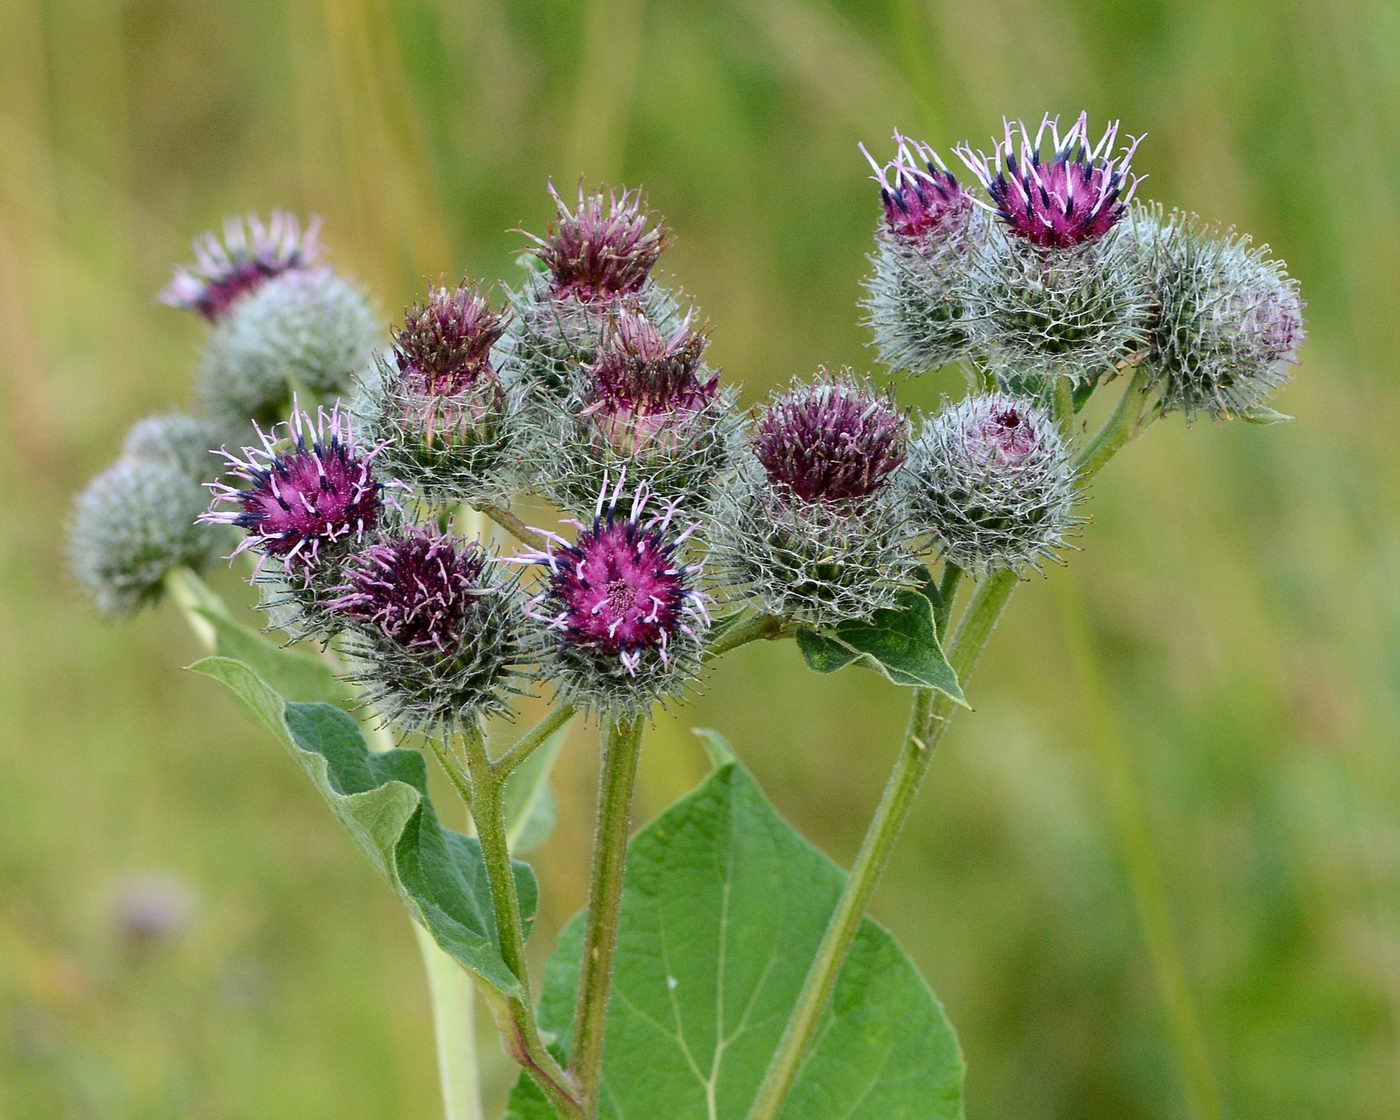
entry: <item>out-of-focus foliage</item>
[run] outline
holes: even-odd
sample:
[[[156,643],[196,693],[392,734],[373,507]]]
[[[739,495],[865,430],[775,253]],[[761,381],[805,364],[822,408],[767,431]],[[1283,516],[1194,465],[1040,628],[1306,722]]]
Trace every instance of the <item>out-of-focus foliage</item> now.
[[[398,908],[274,744],[206,681],[175,671],[198,652],[171,614],[102,626],[60,573],[65,511],[74,490],[115,455],[132,420],[189,402],[203,325],[152,302],[191,237],[228,213],[284,207],[323,214],[332,263],[365,282],[388,317],[440,274],[513,280],[513,257],[552,213],[544,179],[641,182],[679,236],[664,265],[714,320],[711,356],[752,400],[820,363],[870,363],[856,305],[878,208],[856,140],[878,150],[894,125],[946,147],[997,131],[1001,117],[1087,111],[1149,133],[1136,162],[1146,196],[1239,226],[1275,246],[1301,281],[1311,333],[1296,383],[1273,402],[1298,420],[1282,427],[1163,423],[1096,480],[1080,554],[1023,588],[979,673],[875,907],[938,990],[967,1050],[972,1113],[1025,1120],[1096,1117],[1391,1115],[1400,1078],[1400,582],[1399,388],[1400,228],[1392,202],[1400,149],[1400,11],[1383,2],[1196,5],[768,0],[764,4],[401,2],[4,0],[0,26],[0,763],[5,775],[0,906],[0,1111],[19,1116],[432,1116],[440,1106],[417,954]],[[851,856],[893,753],[907,694],[866,673],[810,674],[791,644],[747,648],[716,674],[693,719],[723,729],[781,810],[841,861]],[[560,759],[558,831],[536,855],[544,902],[536,951],[579,904],[594,747],[575,730]],[[659,810],[705,772],[704,754],[682,725],[664,722],[649,736],[642,774],[645,811]],[[137,924],[139,872],[173,873],[189,890],[176,920]],[[927,405],[960,387],[950,376],[899,385],[905,403]],[[488,1079],[499,1098],[508,1072],[487,1040]]]

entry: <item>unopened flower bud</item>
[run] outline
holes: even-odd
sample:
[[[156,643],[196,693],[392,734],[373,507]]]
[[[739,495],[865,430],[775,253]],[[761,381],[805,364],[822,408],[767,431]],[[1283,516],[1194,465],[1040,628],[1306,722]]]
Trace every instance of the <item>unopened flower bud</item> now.
[[[1149,262],[1157,305],[1149,336],[1148,365],[1160,374],[1162,409],[1183,411],[1189,421],[1199,411],[1220,419],[1246,414],[1260,406],[1270,392],[1288,379],[1304,334],[1301,298],[1283,263],[1270,257],[1267,246],[1254,246],[1248,237],[1204,223],[1194,216],[1176,212],[1164,217],[1159,208],[1134,217],[1138,239]]]
[[[366,700],[379,713],[405,732],[441,733],[480,715],[507,711],[520,654],[521,609],[514,579],[502,579],[501,569],[478,543],[415,527],[366,548],[350,557],[343,568],[343,583],[334,589],[326,608],[344,619],[348,627],[346,647],[354,667],[349,676],[364,687]]]
[[[683,560],[682,549],[697,525],[675,528],[676,503],[654,500],[644,486],[625,502],[621,482],[599,493],[591,525],[583,525],[572,542],[552,533],[547,548],[518,558],[544,567],[544,589],[529,602],[529,617],[539,625],[538,654],[545,671],[575,703],[613,714],[645,712],[654,703],[678,695],[695,676],[708,620],[704,594],[698,589],[699,567]]]
[[[997,569],[1021,570],[1053,555],[1076,522],[1072,512],[1075,495],[1074,477],[1067,448],[1049,414],[1030,400],[998,393],[965,398],[926,423],[910,454],[911,502],[916,530],[940,547],[946,559],[974,573]]]
[[[844,370],[834,377],[824,372],[813,385],[796,384],[778,396],[756,423],[750,449],[711,513],[709,533],[711,556],[726,582],[771,612],[809,625],[828,626],[891,606],[900,588],[911,582],[907,498],[903,474],[909,421],[892,403]]]
[[[170,461],[124,457],[92,480],[76,500],[69,536],[69,556],[72,570],[103,614],[127,614],[160,599],[163,579],[170,570],[183,565],[201,571],[213,562],[226,545],[226,533],[196,522],[207,501],[204,489],[184,469]]]

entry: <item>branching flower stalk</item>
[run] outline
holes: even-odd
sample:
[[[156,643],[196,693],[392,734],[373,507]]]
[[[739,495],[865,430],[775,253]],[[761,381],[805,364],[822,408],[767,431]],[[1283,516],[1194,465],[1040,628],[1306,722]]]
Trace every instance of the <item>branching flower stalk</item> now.
[[[275,712],[279,674],[294,696],[310,660],[267,647],[214,669],[284,739],[361,842],[385,843],[379,867],[421,923],[449,1120],[481,1120],[470,1025],[468,982],[478,982],[509,1056],[523,1069],[508,1115],[596,1120],[604,1100],[624,1120],[672,1108],[625,1066],[637,1044],[609,1050],[609,1009],[634,1014],[638,960],[662,956],[669,1010],[679,1018],[709,961],[672,961],[629,916],[627,854],[643,727],[681,704],[717,659],[754,641],[791,637],[817,673],[859,662],[913,692],[907,730],[861,848],[825,925],[809,927],[817,948],[783,1026],[769,1013],[771,1064],[729,1077],[719,1042],[705,1084],[709,1113],[775,1120],[800,1085],[830,1087],[852,1070],[821,1067],[815,1040],[843,1027],[838,988],[871,899],[982,652],[1017,586],[1080,532],[1083,489],[1117,451],[1168,414],[1275,423],[1264,397],[1289,377],[1303,333],[1298,288],[1264,247],[1190,217],[1134,202],[1136,138],[1120,145],[1116,122],[1093,144],[1083,115],[1068,128],[1010,122],[989,156],[965,144],[954,149],[975,182],[962,183],[932,146],[896,133],[894,160],[874,166],[880,209],[865,306],[881,360],[912,375],[953,364],[967,372],[968,394],[928,416],[900,407],[892,390],[845,366],[793,380],[750,414],[704,358],[708,329],[685,297],[652,274],[671,236],[634,190],[578,189],[577,205],[552,189],[555,224],[530,246],[535,264],[501,308],[481,282],[432,285],[385,342],[359,289],[322,265],[317,223],[248,217],[201,241],[164,296],[210,324],[199,393],[207,415],[168,414],[135,425],[117,461],[77,498],[72,524],[71,567],[100,611],[123,615],[171,597],[207,649],[258,644],[198,578],[217,555],[248,553],[269,629],[318,646],[361,705],[359,738],[338,722],[334,747],[317,747],[314,704]],[[532,995],[518,859],[551,823],[533,819],[562,730],[577,714],[596,722],[602,742],[596,820],[580,958],[551,965],[539,1008]],[[477,843],[436,832],[417,759],[394,748],[427,748],[470,812]],[[694,797],[757,797],[733,749],[707,738],[718,769]],[[544,691],[546,714],[505,746],[489,746],[483,728]],[[1089,438],[1079,432],[1085,403],[1115,379],[1122,390],[1105,424]],[[568,516],[556,531],[527,526],[512,503],[530,493]],[[404,775],[417,784],[417,832],[382,838],[404,805]],[[919,1046],[934,1064],[957,1047],[936,1048],[942,1013],[925,1005]],[[724,844],[726,837],[651,832],[631,842]],[[791,833],[773,814],[745,855]],[[489,519],[524,550],[501,556],[486,537]],[[708,854],[694,861],[740,877],[750,870]],[[370,830],[345,803],[378,806]],[[768,867],[758,882],[787,882],[786,867]],[[908,974],[887,988],[920,998]]]

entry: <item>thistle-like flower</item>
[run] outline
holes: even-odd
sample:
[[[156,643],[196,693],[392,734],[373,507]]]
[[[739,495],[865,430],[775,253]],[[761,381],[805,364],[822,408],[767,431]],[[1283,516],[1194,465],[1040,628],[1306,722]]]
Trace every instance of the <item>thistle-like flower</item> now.
[[[1082,114],[1063,138],[1054,119],[1047,117],[1033,136],[1022,122],[1007,122],[1005,138],[989,157],[961,145],[957,154],[985,186],[993,202],[978,204],[1002,217],[973,259],[969,325],[975,350],[984,353],[1004,389],[1044,394],[1053,380],[1065,376],[1081,387],[1110,377],[1140,349],[1150,305],[1145,268],[1118,224],[1138,181],[1127,168],[1139,141],[1133,140],[1115,157],[1118,129],[1116,121],[1093,149],[1088,146],[1086,118]],[[1040,153],[1047,137],[1053,144],[1047,156]]]
[[[552,404],[581,389],[584,365],[595,361],[608,316],[624,301],[635,301],[667,337],[683,323],[678,301],[657,285],[650,272],[669,241],[669,232],[650,217],[637,190],[579,190],[578,206],[571,210],[550,184],[549,189],[558,210],[557,220],[544,238],[529,235],[535,243],[534,256],[545,266],[545,274],[530,274],[521,290],[511,294],[514,321],[503,346],[503,368],[508,380],[522,384],[532,398]]]
[[[881,489],[905,460],[909,423],[888,398],[879,395],[845,371],[835,377],[824,373],[810,386],[796,381],[787,392],[777,397],[756,424],[752,447],[770,482],[804,502],[822,501],[835,502],[865,497]]]
[[[199,572],[211,564],[227,545],[227,531],[196,523],[207,500],[203,489],[179,464],[164,460],[124,457],[91,480],[77,498],[70,527],[69,556],[72,571],[103,614],[122,615],[160,600],[165,575],[175,567],[186,566]]]
[[[1284,264],[1270,257],[1267,246],[1254,246],[1248,237],[1204,223],[1194,216],[1176,212],[1165,217],[1155,208],[1134,218],[1134,228],[1150,266],[1156,309],[1151,323],[1147,364],[1161,376],[1161,408],[1185,412],[1188,420],[1199,411],[1220,419],[1247,414],[1259,407],[1270,392],[1287,380],[1304,336],[1301,300],[1296,282],[1287,275]]]
[[[660,503],[659,512],[647,515],[652,498],[646,487],[637,488],[630,502],[624,502],[622,480],[598,493],[592,524],[572,523],[579,531],[573,542],[549,532],[547,548],[518,557],[518,561],[543,565],[545,586],[528,604],[528,615],[540,626],[538,658],[563,694],[580,704],[613,714],[645,712],[653,703],[677,695],[695,675],[709,621],[704,594],[698,589],[699,566],[685,562],[681,550],[697,526],[692,523],[677,532],[672,526],[678,511],[676,502]]]
[[[639,292],[670,239],[669,231],[659,224],[653,225],[638,190],[600,190],[588,192],[580,184],[576,209],[571,209],[550,183],[548,188],[558,209],[557,219],[545,238],[534,237],[537,258],[548,268],[552,295],[585,303],[604,301]]]
[[[218,321],[235,302],[273,278],[292,270],[316,267],[320,257],[318,238],[320,220],[314,217],[304,230],[295,215],[275,210],[265,224],[256,214],[225,219],[222,241],[213,233],[204,233],[193,242],[194,262],[176,268],[174,277],[157,298],[170,306],[194,309],[210,322]]]
[[[896,158],[881,166],[861,144],[881,193],[883,219],[876,231],[876,249],[871,259],[875,270],[866,282],[868,296],[864,303],[880,359],[893,368],[919,373],[936,368],[969,353],[970,337],[964,320],[968,313],[969,258],[973,249],[985,238],[984,220],[969,194],[930,146],[895,133]]]
[[[343,583],[335,588],[325,608],[347,621],[346,648],[354,663],[348,678],[364,686],[366,703],[405,732],[441,733],[480,714],[505,713],[515,688],[516,667],[521,655],[521,613],[515,579],[502,579],[501,569],[478,543],[415,527],[352,554],[343,567]]]
[[[506,326],[479,290],[466,282],[455,288],[435,287],[425,301],[407,310],[403,326],[395,332],[392,357],[378,361],[373,372],[365,378],[355,407],[372,442],[383,445],[382,470],[402,481],[432,506],[499,500],[509,489],[515,466],[519,409],[493,366],[491,355]]]
[[[750,445],[711,514],[709,532],[712,559],[729,584],[756,600],[767,611],[810,625],[829,626],[849,619],[869,617],[875,610],[892,605],[899,588],[911,582],[907,498],[903,475],[909,424],[892,402],[844,370],[834,377],[824,371],[813,385],[796,384],[777,397],[755,425]]]
[[[379,527],[384,509],[383,484],[375,478],[374,461],[379,449],[362,450],[355,438],[350,417],[338,408],[318,410],[314,416],[295,407],[291,420],[267,432],[254,425],[260,444],[241,448],[241,455],[223,450],[234,483],[216,482],[208,484],[215,500],[200,519],[204,523],[233,525],[245,533],[229,559],[251,549],[259,554],[253,580],[265,588],[263,605],[271,611],[274,624],[298,637],[324,632],[327,619],[323,604],[328,589],[338,583],[341,563]]]
[[[671,496],[690,511],[707,504],[716,475],[728,460],[737,423],[730,394],[720,391],[718,374],[701,363],[706,338],[690,327],[688,318],[669,335],[663,335],[635,303],[625,304],[609,315],[596,360],[584,366],[584,383],[554,414],[554,423],[541,425],[540,484],[563,509],[581,514],[592,508],[606,479],[625,478],[632,491],[642,487]]]
[[[998,215],[1012,236],[1043,249],[1069,249],[1099,240],[1121,220],[1140,180],[1128,170],[1141,137],[1133,138],[1115,155],[1119,122],[1112,122],[1096,145],[1089,146],[1087,114],[1083,112],[1063,137],[1059,134],[1058,119],[1046,114],[1033,138],[1024,122],[1005,121],[1005,138],[994,147],[991,158],[963,143],[955,152],[990,194],[993,204],[980,203]],[[1048,132],[1051,143],[1048,159],[1041,152]]]
[[[973,572],[1001,569],[1021,570],[1055,554],[1076,522],[1072,512],[1075,495],[1074,476],[1066,446],[1048,412],[1029,400],[999,393],[965,398],[926,423],[910,454],[911,505],[917,533],[932,540],[953,563]]]

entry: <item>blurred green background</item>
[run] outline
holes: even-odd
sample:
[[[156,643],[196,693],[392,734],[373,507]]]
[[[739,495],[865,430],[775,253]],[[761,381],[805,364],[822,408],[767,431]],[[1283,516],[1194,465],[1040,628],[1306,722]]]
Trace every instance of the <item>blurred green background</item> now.
[[[0,392],[0,1114],[18,1117],[433,1117],[439,1108],[424,984],[405,917],[278,748],[209,683],[177,671],[197,650],[170,612],[104,626],[64,575],[63,528],[72,492],[114,455],[129,422],[187,400],[202,324],[152,302],[193,235],[230,213],[284,207],[322,214],[333,261],[368,284],[388,319],[439,272],[510,280],[522,235],[549,218],[544,179],[641,183],[679,236],[663,266],[713,319],[712,354],[750,399],[822,362],[869,364],[855,305],[877,207],[856,140],[883,152],[892,126],[947,147],[997,130],[1002,115],[1088,112],[1150,134],[1137,159],[1144,195],[1249,229],[1288,259],[1309,303],[1310,337],[1297,381],[1273,402],[1298,420],[1283,427],[1160,424],[1095,483],[1082,553],[1023,588],[969,692],[978,710],[951,734],[875,907],[941,993],[968,1055],[970,1118],[1393,1117],[1400,1113],[1400,453],[1395,355],[1400,346],[1400,5],[1266,0],[1207,6],[1126,0],[849,0],[520,2],[4,0],[0,5]],[[850,860],[892,757],[906,698],[862,673],[808,676],[790,645],[764,645],[730,659],[691,711],[650,735],[642,776],[643,817],[685,791],[706,767],[688,722],[724,729],[782,810],[838,860]],[[548,934],[580,904],[594,746],[577,735],[560,765],[561,827],[539,857]],[[116,912],[136,874],[175,875],[191,908],[180,934],[141,950],[120,940]],[[929,405],[955,384],[929,379],[900,385],[908,403]],[[492,1087],[507,1076],[489,1039]]]

